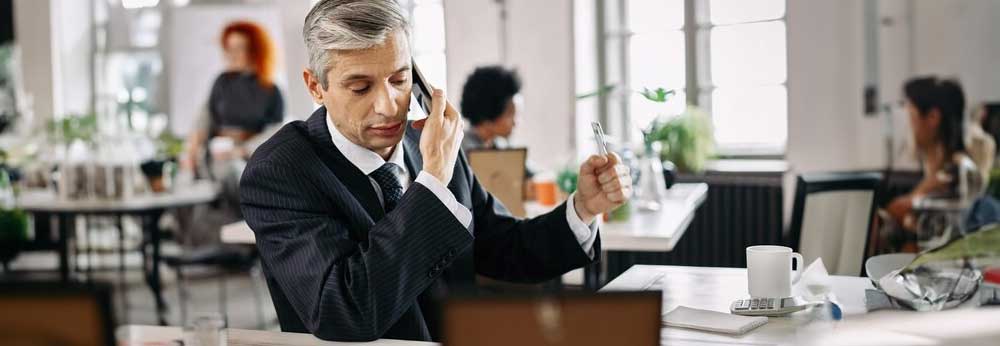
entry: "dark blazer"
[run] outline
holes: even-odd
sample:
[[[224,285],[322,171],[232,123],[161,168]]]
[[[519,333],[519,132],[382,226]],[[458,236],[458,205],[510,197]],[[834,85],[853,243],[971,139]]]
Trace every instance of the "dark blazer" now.
[[[545,281],[592,262],[579,245],[566,220],[565,203],[548,214],[522,221],[511,216],[504,206],[480,185],[461,152],[448,190],[473,213],[473,222],[467,230],[428,188],[413,182],[391,213],[385,213],[367,176],[347,160],[331,141],[325,117],[326,108],[319,108],[308,120],[289,123],[253,153],[240,182],[242,211],[249,226],[254,230],[267,282],[283,331],[309,332],[322,339],[352,341],[386,338],[421,340],[437,339],[440,318],[439,301],[450,290],[473,288],[476,274],[511,282],[534,283]],[[419,148],[420,132],[409,127],[403,140],[406,164],[412,180],[422,168],[422,158]],[[600,252],[599,238],[594,245],[595,259]]]

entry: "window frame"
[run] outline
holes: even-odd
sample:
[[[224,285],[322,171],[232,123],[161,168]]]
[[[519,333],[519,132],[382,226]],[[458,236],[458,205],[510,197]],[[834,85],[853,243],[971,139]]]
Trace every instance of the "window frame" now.
[[[629,103],[631,82],[629,61],[630,39],[636,34],[628,29],[628,8],[630,0],[596,0],[597,22],[598,85],[615,85],[614,92],[598,95],[598,118],[602,123],[609,124],[613,135],[618,135],[625,143],[636,143],[642,139],[632,124],[632,116]],[[710,17],[709,0],[682,0],[684,4],[684,23],[680,29],[684,37],[685,73],[684,93],[686,103],[697,106],[712,114],[712,94],[717,87],[711,81],[711,33],[713,28],[772,22],[782,22],[785,27],[785,46],[787,55],[787,12],[788,0],[782,2],[786,9],[780,17],[770,19],[720,24],[712,24]],[[786,153],[787,137],[784,143],[773,145],[753,145],[717,146],[717,156],[731,158],[741,157],[752,158],[783,158]],[[787,66],[786,62],[786,79],[780,84],[763,84],[759,86],[783,86],[787,95]]]

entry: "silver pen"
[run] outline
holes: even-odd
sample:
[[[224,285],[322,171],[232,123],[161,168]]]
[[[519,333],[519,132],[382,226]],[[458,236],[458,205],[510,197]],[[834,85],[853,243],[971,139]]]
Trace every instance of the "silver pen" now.
[[[595,139],[599,152],[602,156],[606,156],[609,152],[607,147],[607,143],[605,135],[602,127],[600,123],[596,121],[592,121],[592,128],[594,133]]]

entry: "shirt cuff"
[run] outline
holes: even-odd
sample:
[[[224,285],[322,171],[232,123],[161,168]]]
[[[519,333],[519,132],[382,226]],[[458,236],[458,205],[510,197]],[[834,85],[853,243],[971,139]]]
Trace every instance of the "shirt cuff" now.
[[[418,175],[415,181],[419,183],[430,190],[445,206],[467,230],[472,223],[472,215],[470,210],[457,201],[453,193],[449,190],[436,178],[425,171],[421,171]]]
[[[574,202],[575,192],[568,197],[566,208],[566,218],[569,226],[585,253],[592,259],[594,258],[593,246],[598,234],[597,229],[597,224],[596,219],[589,224],[591,225],[584,224],[582,220],[576,212]]]

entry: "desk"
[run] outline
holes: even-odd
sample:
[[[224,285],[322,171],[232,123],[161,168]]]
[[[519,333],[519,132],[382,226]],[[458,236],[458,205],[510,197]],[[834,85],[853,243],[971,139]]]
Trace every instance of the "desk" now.
[[[267,345],[274,346],[332,346],[361,345],[384,346],[434,346],[440,344],[429,342],[384,339],[366,343],[340,342],[323,341],[310,334],[236,329],[228,329],[228,345],[235,346]],[[172,346],[172,341],[181,339],[183,333],[181,327],[171,327],[132,325],[126,325],[118,328],[116,335],[124,340],[118,340],[118,345],[125,346]]]
[[[58,217],[58,244],[60,277],[64,281],[69,281],[70,261],[69,229],[76,217],[82,215],[97,215],[112,216],[119,220],[125,215],[138,217],[141,221],[144,239],[140,248],[143,253],[143,267],[146,281],[154,295],[157,311],[161,324],[166,324],[162,316],[166,306],[162,296],[162,285],[159,272],[161,235],[158,226],[159,218],[165,210],[208,203],[217,199],[219,187],[212,182],[203,181],[184,186],[179,186],[173,191],[162,193],[148,194],[122,200],[102,200],[98,199],[78,200],[60,199],[52,189],[27,190],[21,193],[16,202],[18,207],[30,213],[51,213]],[[147,243],[151,248],[149,256],[145,256]],[[120,220],[118,224],[120,242],[122,237]]]
[[[808,312],[799,312],[786,317],[771,317],[767,324],[742,336],[733,336],[665,326],[661,334],[661,343],[665,345],[717,345],[721,344],[752,345],[802,344],[806,341],[826,345],[926,345],[945,344],[992,344],[1000,331],[994,324],[1000,320],[1000,309],[959,309],[935,313],[918,313],[906,311],[884,311],[868,314],[865,305],[865,290],[874,287],[866,277],[831,276],[832,290],[844,313],[844,319],[834,329],[821,334],[809,334],[802,329],[808,322]],[[701,309],[728,312],[729,304],[734,300],[747,297],[746,268],[719,268],[635,265],[601,290],[663,290],[663,313],[668,312],[680,305]]]
[[[667,197],[662,203],[662,209],[658,211],[649,211],[633,210],[629,219],[622,222],[607,222],[601,228],[600,233],[602,244],[602,261],[599,269],[592,266],[584,267],[584,288],[593,289],[600,287],[607,272],[606,260],[608,251],[644,252],[670,252],[684,235],[694,217],[697,210],[706,200],[709,185],[702,183],[679,183],[667,190]]]
[[[672,251],[674,247],[682,237],[693,219],[696,211],[703,203],[707,197],[708,185],[704,183],[678,183],[666,192],[668,197],[664,200],[661,211],[646,211],[634,210],[629,220],[622,222],[606,222],[601,229],[602,250],[607,251],[646,251],[659,252]]]
[[[735,300],[748,297],[746,269],[738,268],[721,268],[635,265],[604,287],[603,291],[620,290],[663,290],[663,313],[669,312],[680,305],[695,308],[724,312],[728,312],[730,303]],[[664,327],[660,341],[673,345],[725,343],[734,344],[769,344],[794,343],[797,328],[806,323],[800,312],[789,317],[770,318],[767,324],[747,334],[738,337],[678,328]],[[832,276],[833,290],[846,317],[866,313],[864,298],[864,290],[873,287],[868,278],[854,277]]]

